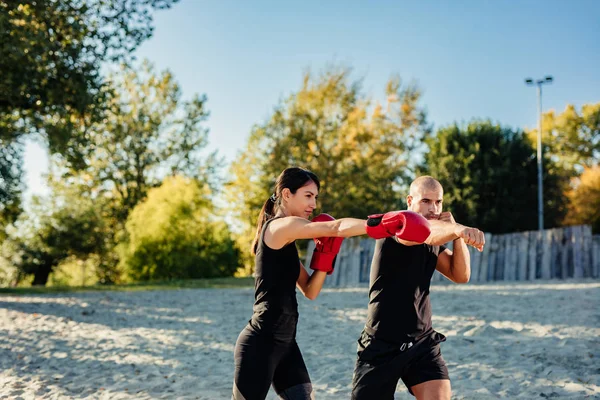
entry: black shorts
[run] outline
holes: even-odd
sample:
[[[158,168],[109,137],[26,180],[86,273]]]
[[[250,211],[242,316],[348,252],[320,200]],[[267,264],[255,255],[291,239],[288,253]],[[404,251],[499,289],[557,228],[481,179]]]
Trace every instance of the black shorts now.
[[[447,367],[441,353],[439,343],[445,341],[445,336],[435,332],[414,343],[402,345],[389,343],[376,338],[363,331],[358,342],[357,358],[353,379],[352,400],[393,399],[399,379],[403,381],[410,393],[414,395],[410,389],[414,385],[433,380],[449,379]]]
[[[280,399],[299,400],[312,399],[312,387],[308,372],[293,332],[287,340],[278,340],[271,334],[256,331],[248,324],[238,337],[234,354],[235,364],[233,393],[232,400],[265,400],[271,385]]]

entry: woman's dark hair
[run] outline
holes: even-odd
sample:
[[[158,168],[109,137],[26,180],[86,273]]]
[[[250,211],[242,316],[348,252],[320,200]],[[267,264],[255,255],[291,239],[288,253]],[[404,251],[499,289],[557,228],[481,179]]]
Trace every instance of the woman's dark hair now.
[[[312,181],[316,184],[318,189],[320,189],[320,182],[317,176],[312,171],[297,167],[292,167],[284,170],[278,177],[275,184],[275,189],[270,198],[266,200],[260,212],[258,219],[256,233],[251,248],[251,254],[255,255],[259,241],[261,240],[261,235],[264,224],[269,220],[275,216],[277,209],[281,204],[282,191],[287,188],[293,195],[300,188]]]

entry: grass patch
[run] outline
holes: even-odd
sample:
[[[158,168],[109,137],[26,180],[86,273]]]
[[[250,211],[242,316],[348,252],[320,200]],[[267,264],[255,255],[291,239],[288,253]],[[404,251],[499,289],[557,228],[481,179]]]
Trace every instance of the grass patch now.
[[[229,277],[227,278],[195,279],[185,280],[159,281],[154,281],[117,285],[70,286],[33,287],[11,288],[0,288],[0,294],[9,294],[13,295],[34,294],[69,293],[80,292],[105,291],[137,291],[160,290],[174,290],[188,288],[204,288],[208,289],[215,288],[244,288],[253,287],[254,283],[254,278],[241,278]]]

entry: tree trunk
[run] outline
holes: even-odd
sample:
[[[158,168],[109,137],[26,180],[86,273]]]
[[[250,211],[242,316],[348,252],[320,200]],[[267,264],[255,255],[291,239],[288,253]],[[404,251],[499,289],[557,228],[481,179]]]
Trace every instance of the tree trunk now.
[[[52,270],[52,266],[48,265],[43,265],[36,271],[34,275],[34,279],[32,285],[35,286],[45,286],[47,283],[49,276],[49,275]]]

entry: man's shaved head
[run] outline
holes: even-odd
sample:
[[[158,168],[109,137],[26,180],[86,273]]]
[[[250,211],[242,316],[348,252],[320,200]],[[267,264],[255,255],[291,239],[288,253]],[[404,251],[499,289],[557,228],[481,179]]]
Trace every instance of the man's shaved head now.
[[[430,176],[420,176],[413,181],[410,186],[409,194],[414,197],[425,191],[443,190],[442,185],[437,180]]]

